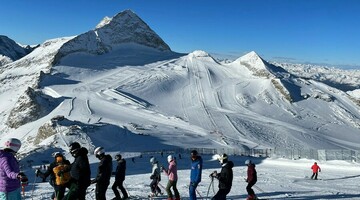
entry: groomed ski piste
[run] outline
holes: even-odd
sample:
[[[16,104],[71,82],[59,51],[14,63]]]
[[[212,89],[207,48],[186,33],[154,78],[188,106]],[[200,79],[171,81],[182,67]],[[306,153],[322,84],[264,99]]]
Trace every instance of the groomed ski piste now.
[[[359,199],[358,184],[360,181],[360,166],[356,163],[341,161],[331,161],[321,162],[317,161],[321,169],[317,180],[309,179],[313,172],[310,168],[315,160],[301,159],[297,160],[266,158],[259,158],[243,156],[229,156],[229,159],[233,161],[235,165],[233,169],[234,176],[233,185],[227,199],[246,199],[246,184],[245,180],[247,167],[243,164],[246,159],[252,159],[256,164],[256,168],[258,176],[258,182],[253,188],[259,199],[269,199],[278,200],[285,199],[306,200],[321,199],[325,200],[334,199]],[[122,152],[127,162],[127,170],[125,184],[124,184],[131,198],[136,199],[147,199],[150,192],[150,179],[151,165],[149,161],[151,156],[155,156],[163,166],[167,167],[166,158],[168,154],[164,153],[163,158],[160,153],[156,154],[142,155],[141,159],[136,152]],[[210,186],[209,197],[207,197],[207,192],[212,179],[208,176],[215,170],[220,171],[220,165],[218,161],[212,159],[212,155],[202,155],[204,162],[202,176],[202,180],[197,189],[199,199],[210,199],[218,189],[218,181],[214,178],[214,188]],[[25,195],[26,199],[49,199],[53,190],[48,182],[41,182],[39,177],[34,184],[35,175],[33,171],[29,170],[25,172],[30,177],[29,184],[25,189]],[[181,154],[182,159],[177,158],[178,170],[178,180],[177,187],[183,200],[189,200],[188,187],[190,174],[190,159],[188,154]],[[166,193],[163,187],[166,187],[168,178],[162,173],[162,179],[159,185],[164,195],[153,199],[166,199]],[[92,177],[95,177],[98,161],[92,154],[90,159],[92,170]],[[91,185],[88,189],[87,200],[95,199],[95,185]],[[106,194],[108,200],[115,197],[111,188],[114,178],[112,176],[111,181]],[[133,163],[132,156],[136,156]],[[112,163],[116,168],[116,162]],[[71,160],[71,156],[66,156]]]

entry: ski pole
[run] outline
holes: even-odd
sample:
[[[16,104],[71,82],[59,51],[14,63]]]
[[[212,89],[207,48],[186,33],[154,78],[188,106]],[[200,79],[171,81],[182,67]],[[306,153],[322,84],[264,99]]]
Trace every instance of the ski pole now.
[[[195,189],[198,194],[201,199],[202,197],[198,190],[196,189]]]
[[[159,181],[158,184],[158,186],[159,184],[161,188],[165,190],[167,189],[163,186],[162,187],[162,183],[161,185]]]
[[[206,196],[208,200],[208,197],[211,185],[213,184],[214,177],[211,176],[211,181],[208,188],[207,192],[207,196]]]
[[[255,188],[258,190],[263,193],[265,193],[263,190],[256,185],[251,186]],[[248,181],[246,180],[248,179],[244,178],[245,181]]]
[[[33,195],[35,187],[35,185],[37,178],[36,173],[35,175],[34,182],[33,182],[31,195],[31,199],[33,200]]]

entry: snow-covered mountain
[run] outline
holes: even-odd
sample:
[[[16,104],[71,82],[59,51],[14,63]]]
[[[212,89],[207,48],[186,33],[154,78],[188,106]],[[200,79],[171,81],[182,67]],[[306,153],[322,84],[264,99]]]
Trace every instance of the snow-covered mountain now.
[[[69,142],[76,140],[80,142],[91,150],[96,146],[103,145],[110,151],[128,151],[191,148],[196,147],[240,150],[277,148],[306,149],[359,149],[360,135],[360,106],[358,72],[347,76],[340,72],[336,73],[342,79],[333,78],[332,84],[293,71],[280,65],[268,63],[255,52],[251,52],[229,63],[220,63],[206,52],[200,50],[185,54],[173,53],[166,43],[135,14],[131,10],[126,10],[111,18],[105,18],[95,29],[76,36],[49,40],[24,57],[1,67],[0,82],[1,86],[0,125],[1,139],[11,136],[20,137],[25,144],[21,150],[24,155],[31,155],[35,150],[46,151],[50,143],[52,148],[66,149]],[[354,84],[350,91],[336,85],[345,83],[345,79]]]
[[[32,51],[32,50],[37,47],[30,47],[29,45],[24,47],[18,44],[14,41],[6,36],[0,35],[0,66],[10,63],[23,57]]]

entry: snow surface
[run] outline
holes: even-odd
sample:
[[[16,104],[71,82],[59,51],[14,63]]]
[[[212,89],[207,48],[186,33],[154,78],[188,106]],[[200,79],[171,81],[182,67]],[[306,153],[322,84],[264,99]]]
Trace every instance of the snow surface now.
[[[251,158],[256,164],[256,168],[258,175],[258,181],[253,189],[260,199],[295,199],[299,200],[322,199],[326,200],[331,199],[359,199],[358,186],[360,179],[360,168],[359,164],[342,161],[337,161],[317,162],[322,170],[318,175],[319,180],[311,180],[312,171],[310,168],[314,161],[305,159],[295,160],[263,158]],[[124,184],[130,196],[140,197],[140,199],[145,199],[150,192],[150,178],[151,166],[149,160],[151,155],[157,157],[163,166],[167,167],[166,159],[167,155],[166,152],[162,158],[159,153],[150,154],[144,154],[141,159],[136,152],[121,152],[126,159],[127,163],[126,179]],[[227,197],[230,199],[246,199],[246,182],[244,182],[247,167],[244,165],[244,161],[250,157],[230,156],[230,160],[234,161],[235,167],[233,168],[234,176],[233,185],[231,191]],[[202,175],[202,180],[197,189],[203,199],[210,199],[218,189],[218,181],[214,180],[214,189],[210,188],[209,195],[208,191],[211,180],[208,176],[215,170],[220,171],[220,166],[218,162],[211,159],[213,155],[202,155],[204,159],[204,167]],[[52,189],[49,183],[36,179],[32,171],[28,169],[27,173],[30,178],[30,184],[26,187],[25,194],[26,198],[41,199],[49,199],[52,193]],[[183,200],[189,199],[188,188],[190,174],[190,160],[188,154],[182,154],[182,159],[177,158],[179,179],[177,185],[177,187]],[[92,170],[92,177],[95,177],[98,161],[92,154],[90,158]],[[114,177],[112,177],[106,195],[108,200],[114,197],[111,187],[114,181]],[[95,199],[94,185],[91,185],[88,189],[87,199]],[[167,183],[167,177],[162,173],[161,190],[166,194],[164,188]],[[38,157],[39,160],[45,160],[50,158]],[[133,156],[135,162],[130,161]],[[110,152],[112,156],[116,152]],[[174,155],[178,158],[178,153]],[[165,195],[164,197],[159,199],[166,199]],[[112,165],[116,166],[115,161]]]

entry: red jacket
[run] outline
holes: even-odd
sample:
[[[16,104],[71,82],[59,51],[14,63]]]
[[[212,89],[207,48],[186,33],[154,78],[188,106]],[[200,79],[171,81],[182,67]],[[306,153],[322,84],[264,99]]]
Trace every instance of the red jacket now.
[[[255,165],[254,164],[250,164],[248,167],[247,172],[247,182],[249,183],[251,182],[256,183],[257,181],[257,173],[255,169]]]
[[[316,164],[312,165],[311,170],[312,168],[313,173],[317,173],[318,171],[321,172],[321,170],[319,166],[315,163]]]

